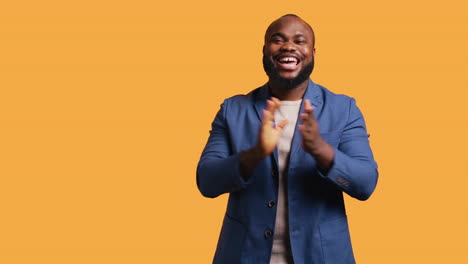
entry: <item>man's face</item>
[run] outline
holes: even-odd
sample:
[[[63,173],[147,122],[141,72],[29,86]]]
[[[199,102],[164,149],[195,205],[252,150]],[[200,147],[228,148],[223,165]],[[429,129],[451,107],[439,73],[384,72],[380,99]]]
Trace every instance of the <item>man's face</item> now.
[[[267,32],[265,38],[265,44],[263,48],[263,62],[264,68],[271,81],[275,81],[288,87],[294,87],[308,79],[313,69],[314,61],[314,56],[315,50],[313,46],[313,34],[310,28],[301,20],[295,17],[283,17],[273,23]]]

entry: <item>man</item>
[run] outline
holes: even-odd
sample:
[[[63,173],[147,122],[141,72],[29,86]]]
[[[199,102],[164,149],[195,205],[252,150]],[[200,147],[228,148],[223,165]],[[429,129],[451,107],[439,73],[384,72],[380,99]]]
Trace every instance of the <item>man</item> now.
[[[352,98],[342,95],[337,95],[308,79],[314,67],[315,45],[314,33],[311,26],[295,15],[285,15],[272,23],[266,31],[263,52],[263,65],[269,78],[268,83],[246,95],[232,97],[224,101],[213,123],[209,138],[197,168],[197,186],[205,197],[216,197],[224,193],[229,193],[229,201],[213,263],[294,263],[298,264],[333,263],[355,263],[349,233],[342,192],[360,200],[367,200],[375,188],[378,176],[377,167],[370,148],[364,119]]]

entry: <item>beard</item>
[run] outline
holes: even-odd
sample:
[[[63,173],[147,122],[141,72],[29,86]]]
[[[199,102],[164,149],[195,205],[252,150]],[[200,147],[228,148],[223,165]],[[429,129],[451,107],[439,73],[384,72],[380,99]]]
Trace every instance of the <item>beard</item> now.
[[[292,89],[296,87],[300,84],[307,80],[312,72],[314,67],[314,57],[312,57],[312,61],[303,68],[295,78],[285,78],[281,77],[276,69],[275,69],[272,61],[263,54],[263,66],[266,73],[271,81],[288,90]]]

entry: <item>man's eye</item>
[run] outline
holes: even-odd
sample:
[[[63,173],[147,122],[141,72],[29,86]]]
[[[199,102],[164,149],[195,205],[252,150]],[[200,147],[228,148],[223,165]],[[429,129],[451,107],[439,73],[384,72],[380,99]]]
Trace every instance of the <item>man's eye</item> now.
[[[307,42],[303,40],[298,40],[297,39],[296,44],[304,44]]]
[[[271,41],[274,43],[280,43],[283,41],[280,39],[272,39]]]

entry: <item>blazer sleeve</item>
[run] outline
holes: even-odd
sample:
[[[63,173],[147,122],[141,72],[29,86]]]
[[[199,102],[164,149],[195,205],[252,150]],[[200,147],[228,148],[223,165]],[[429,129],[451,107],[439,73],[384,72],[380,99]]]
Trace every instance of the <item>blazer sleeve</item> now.
[[[203,196],[213,198],[225,193],[238,191],[246,188],[248,182],[241,177],[240,162],[240,153],[233,154],[230,145],[230,138],[228,126],[226,120],[226,116],[228,101],[225,100],[217,114],[213,122],[208,141],[203,151],[197,167],[197,186]]]
[[[371,195],[375,189],[378,178],[377,164],[374,160],[372,152],[370,147],[364,119],[362,114],[356,105],[355,100],[351,97],[348,119],[343,131],[339,145],[334,150],[334,160],[332,166],[325,175],[319,171],[320,176],[328,179],[334,183],[342,190],[350,196],[360,200],[367,200]]]

